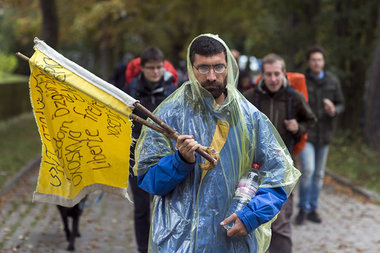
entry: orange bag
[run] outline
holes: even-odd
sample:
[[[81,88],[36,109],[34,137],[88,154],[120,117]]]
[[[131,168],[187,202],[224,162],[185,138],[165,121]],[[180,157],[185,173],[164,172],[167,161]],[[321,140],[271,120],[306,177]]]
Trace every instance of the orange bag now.
[[[306,79],[304,75],[305,74],[288,72],[287,77],[289,81],[292,86],[293,87],[304,95],[306,102],[308,102],[308,96],[306,83]],[[298,155],[304,148],[307,140],[307,133],[303,134],[301,134],[299,142],[295,144],[293,148],[294,156]]]

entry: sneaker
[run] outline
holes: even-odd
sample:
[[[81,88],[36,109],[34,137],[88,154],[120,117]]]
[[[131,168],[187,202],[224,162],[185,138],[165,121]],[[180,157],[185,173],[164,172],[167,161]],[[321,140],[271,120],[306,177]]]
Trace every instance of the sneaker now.
[[[317,213],[316,211],[314,211],[310,212],[307,216],[307,219],[315,223],[322,223],[322,221],[320,217]]]
[[[307,217],[307,213],[301,209],[300,210],[297,216],[296,215],[295,224],[298,225],[302,225]]]

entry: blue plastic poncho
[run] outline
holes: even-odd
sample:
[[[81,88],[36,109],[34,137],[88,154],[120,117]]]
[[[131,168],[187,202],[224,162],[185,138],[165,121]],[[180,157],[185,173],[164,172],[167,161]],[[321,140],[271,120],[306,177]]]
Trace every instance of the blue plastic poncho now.
[[[300,174],[294,167],[290,156],[277,132],[267,118],[243,97],[236,89],[238,70],[237,64],[225,43],[217,35],[205,34],[221,42],[227,50],[227,96],[223,105],[218,105],[210,93],[202,87],[196,79],[190,62],[189,49],[187,56],[189,81],[185,83],[163,102],[153,113],[180,133],[192,135],[201,145],[214,147],[220,154],[219,162],[214,169],[207,171],[200,169],[206,162],[204,158],[197,155],[195,164],[188,164],[182,161],[175,148],[176,142],[151,129],[144,127],[137,143],[135,172],[138,176],[139,185],[144,189],[156,195],[153,201],[152,219],[149,244],[150,252],[265,252],[269,245],[271,233],[269,220],[274,217],[292,190]],[[239,180],[254,161],[260,165],[261,185],[257,194],[238,215],[245,224],[249,235],[240,237],[228,237],[220,222],[225,219]],[[285,192],[285,199],[277,199],[280,191]]]

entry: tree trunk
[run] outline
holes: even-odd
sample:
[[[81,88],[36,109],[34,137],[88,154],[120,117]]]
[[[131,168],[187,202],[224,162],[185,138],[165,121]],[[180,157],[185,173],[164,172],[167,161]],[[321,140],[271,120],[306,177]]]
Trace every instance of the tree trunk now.
[[[111,76],[112,72],[113,65],[112,60],[112,49],[110,39],[111,41],[111,35],[107,33],[109,32],[104,32],[99,41],[98,42],[98,47],[99,65],[98,63],[100,77],[106,80]]]
[[[40,6],[42,13],[42,37],[41,39],[45,41],[47,44],[53,48],[56,48],[58,43],[59,25],[56,7],[55,0],[40,0]]]
[[[365,120],[365,124],[364,131],[365,138],[368,143],[370,147],[380,152],[380,98],[380,73],[379,69],[380,63],[380,9],[378,15],[378,37],[376,46],[370,71],[370,74],[368,82],[368,86],[366,92]]]

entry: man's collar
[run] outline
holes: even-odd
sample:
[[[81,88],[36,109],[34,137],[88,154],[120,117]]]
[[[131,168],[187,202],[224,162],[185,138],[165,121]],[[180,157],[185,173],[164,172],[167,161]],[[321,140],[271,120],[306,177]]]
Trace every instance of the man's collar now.
[[[284,84],[281,86],[279,90],[275,92],[271,92],[267,87],[264,81],[262,87],[263,91],[264,91],[271,97],[272,97],[276,94],[284,89]]]
[[[318,76],[314,74],[314,73],[310,71],[310,76],[314,78],[315,79],[323,79],[325,75],[325,71],[323,69],[319,74]]]

